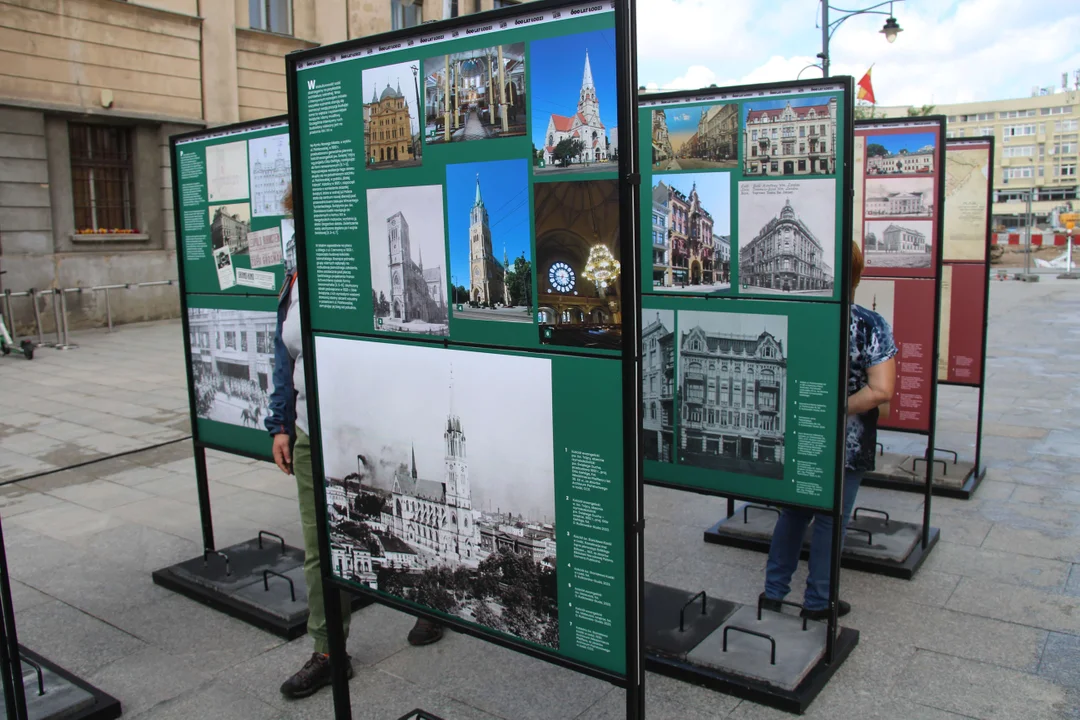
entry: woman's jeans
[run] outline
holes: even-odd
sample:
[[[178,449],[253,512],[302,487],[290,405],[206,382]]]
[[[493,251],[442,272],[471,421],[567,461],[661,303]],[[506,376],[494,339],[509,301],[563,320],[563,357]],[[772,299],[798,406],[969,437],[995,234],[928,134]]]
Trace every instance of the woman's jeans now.
[[[781,514],[773,533],[766,570],[765,596],[769,599],[783,600],[790,591],[790,583],[797,566],[807,527],[813,521],[809,558],[809,571],[803,605],[805,609],[814,611],[828,608],[831,565],[830,561],[833,521],[829,515],[804,509],[785,508],[781,510]],[[845,472],[843,484],[843,530],[847,528],[864,472],[849,471]]]

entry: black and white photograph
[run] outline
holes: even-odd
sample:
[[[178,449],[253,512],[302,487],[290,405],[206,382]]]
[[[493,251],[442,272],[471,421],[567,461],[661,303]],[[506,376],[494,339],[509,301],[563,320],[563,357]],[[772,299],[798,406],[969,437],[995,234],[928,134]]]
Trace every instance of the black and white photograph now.
[[[867,267],[918,268],[928,268],[932,267],[933,251],[933,223],[928,220],[898,220],[896,221],[867,221],[864,226],[863,247]]]
[[[189,332],[197,416],[201,418],[262,431],[272,385],[276,312],[188,307]]]
[[[525,43],[519,43],[481,48],[424,59],[425,141],[430,144],[479,140],[492,138],[522,136],[526,133],[526,116]]]
[[[913,178],[868,179],[865,186],[864,199],[866,217],[905,217],[928,218],[932,217],[935,203],[934,182],[933,176]]]
[[[367,190],[367,204],[373,313],[376,330],[437,335],[448,335],[448,296],[446,284],[446,259],[442,186],[433,185],[392,188],[372,189]]]
[[[333,572],[340,578],[421,604],[446,614],[552,648],[558,648],[558,616],[551,363],[550,359],[453,350],[436,347],[317,337],[319,384],[336,389],[319,397]],[[491,399],[511,397],[528,412],[504,412]]]
[[[248,236],[250,232],[250,204],[245,202],[231,204],[210,206],[209,213],[212,246],[215,250],[227,246],[232,256],[248,252]]]
[[[216,270],[220,290],[223,291],[234,286],[236,283],[233,261],[229,247],[226,245],[212,251],[213,260]]]
[[[677,352],[679,421],[678,463],[714,470],[778,479],[783,478],[785,457],[787,341],[787,320],[786,316],[724,312],[679,311],[678,316],[679,343]]]
[[[643,309],[642,314],[642,393],[644,417],[643,426],[644,459],[669,463],[673,461],[674,402],[675,314],[672,310]]]
[[[422,160],[422,146],[420,130],[420,107],[418,102],[419,62],[415,61],[362,70],[362,85],[365,101],[363,111],[364,123],[363,140],[366,151],[366,168],[375,170],[419,166]]]
[[[750,293],[829,297],[833,295],[836,240],[836,182],[830,179],[742,182],[739,187],[738,281],[743,291]]]

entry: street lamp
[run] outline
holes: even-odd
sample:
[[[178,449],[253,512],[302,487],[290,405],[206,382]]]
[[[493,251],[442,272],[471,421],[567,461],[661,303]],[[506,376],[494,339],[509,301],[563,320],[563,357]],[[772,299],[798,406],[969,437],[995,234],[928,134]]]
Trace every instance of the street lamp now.
[[[884,35],[888,43],[893,43],[902,29],[893,15],[893,2],[904,2],[904,0],[887,0],[863,9],[851,10],[830,6],[827,0],[820,0],[821,7],[822,51],[817,56],[821,61],[823,77],[829,77],[829,44],[832,36],[836,29],[846,20],[857,15],[874,14],[888,16],[880,33]],[[834,21],[829,21],[829,10],[834,10],[844,14],[838,19]],[[889,5],[888,12],[877,9]]]

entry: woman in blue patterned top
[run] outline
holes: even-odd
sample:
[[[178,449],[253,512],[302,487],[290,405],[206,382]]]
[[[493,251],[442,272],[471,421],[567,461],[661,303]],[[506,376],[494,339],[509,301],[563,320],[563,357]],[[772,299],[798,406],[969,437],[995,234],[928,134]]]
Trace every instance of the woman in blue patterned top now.
[[[846,458],[843,485],[843,525],[846,530],[863,474],[873,469],[880,407],[887,405],[892,396],[895,382],[895,356],[897,352],[890,327],[881,315],[851,302],[847,411]],[[807,583],[801,616],[817,620],[827,619],[831,570],[831,541],[834,522],[829,515],[802,509],[784,508],[772,537],[766,572],[765,590],[761,598],[763,608],[780,612],[781,602],[790,591],[790,582],[797,565],[807,526],[813,522]],[[852,245],[852,294],[859,283],[864,265],[862,252],[857,245]],[[851,609],[848,603],[839,600],[838,615],[846,615]]]

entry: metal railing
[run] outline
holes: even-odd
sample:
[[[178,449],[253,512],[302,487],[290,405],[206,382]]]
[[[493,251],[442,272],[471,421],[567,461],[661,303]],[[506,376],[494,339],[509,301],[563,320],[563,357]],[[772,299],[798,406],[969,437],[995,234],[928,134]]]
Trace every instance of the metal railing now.
[[[36,335],[36,346],[51,346],[61,350],[77,347],[69,342],[68,316],[66,295],[73,293],[78,294],[104,292],[105,310],[108,332],[113,332],[113,320],[111,300],[111,291],[136,289],[145,287],[178,285],[177,279],[146,282],[106,285],[87,287],[55,288],[43,290],[31,289],[24,291],[3,290],[3,313],[8,327],[14,332],[14,316],[12,308],[12,298],[30,297],[33,310]],[[52,307],[55,322],[56,341],[47,343],[41,317],[42,311],[37,298],[43,298],[53,296]]]

